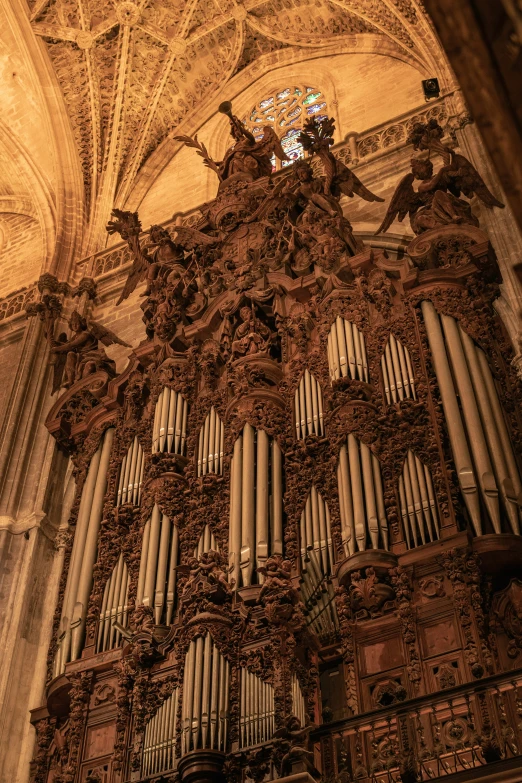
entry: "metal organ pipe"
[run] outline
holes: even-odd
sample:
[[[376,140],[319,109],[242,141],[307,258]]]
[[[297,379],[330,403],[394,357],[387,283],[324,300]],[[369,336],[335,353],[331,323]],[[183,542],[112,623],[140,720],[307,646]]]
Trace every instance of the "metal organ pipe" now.
[[[200,431],[198,443],[198,452],[197,473],[198,477],[209,473],[222,474],[223,467],[224,445],[224,426],[217,413],[213,407],[212,407]]]
[[[191,641],[186,654],[183,685],[181,752],[183,756],[192,750],[207,748],[226,751],[228,716],[229,664],[218,650],[209,633],[205,638],[199,637]]]
[[[157,400],[153,426],[152,453],[161,452],[169,452],[184,455],[185,451],[187,418],[188,418],[188,404],[181,394],[168,387],[164,387]]]
[[[421,306],[436,375],[439,387],[451,445],[458,477],[468,511],[476,534],[480,535],[482,531],[480,513],[480,505],[476,480],[455,390],[439,318],[433,304],[427,301],[423,301]]]
[[[127,622],[128,608],[128,595],[129,577],[127,565],[121,554],[118,561],[105,585],[102,607],[99,619],[96,652],[102,652],[119,646],[121,639],[121,634],[114,626],[115,621],[125,627]]]
[[[242,667],[240,679],[240,747],[247,747],[269,741],[273,735],[275,717],[274,700],[274,690],[272,685],[264,681],[246,669]]]
[[[298,387],[295,393],[295,410],[296,434],[298,439],[306,437],[306,435],[324,435],[324,429],[322,395],[320,385],[314,377],[307,369],[301,379]]]
[[[235,579],[236,587],[247,586],[253,582],[255,569],[263,564],[269,555],[282,553],[283,508],[282,503],[283,489],[281,452],[276,440],[270,440],[263,430],[256,431],[249,424],[245,424],[242,433],[236,440],[231,465],[231,480],[229,534],[229,555],[230,577]]]
[[[179,537],[177,527],[170,522],[167,516],[161,513],[157,505],[155,505],[150,518],[145,525],[143,536],[136,600],[136,605],[144,605],[153,607],[155,624],[171,624],[175,601],[176,569],[178,564],[179,544]]]
[[[333,552],[330,521],[330,516],[328,505],[313,484],[301,516],[300,524],[301,556],[303,564],[309,550],[313,549],[318,555],[321,565],[321,571],[326,576],[331,576],[333,565]]]
[[[395,403],[405,398],[417,399],[414,383],[411,358],[407,347],[403,346],[401,342],[395,338],[393,334],[390,334],[383,356],[381,358],[381,368],[383,379],[386,399],[388,404]]]
[[[173,692],[163,703],[147,724],[145,731],[141,767],[141,777],[147,777],[174,768],[176,760],[177,722],[177,716],[179,696],[179,691],[177,687]]]
[[[510,530],[517,535],[520,531],[520,509],[522,502],[522,482],[493,378],[485,354],[464,331],[454,318],[443,315],[439,317],[432,303],[423,301],[422,308],[445,414],[459,480],[475,533],[481,536],[482,530],[479,492],[495,533],[502,532],[502,508],[505,512]]]
[[[83,644],[88,601],[92,585],[92,572],[97,553],[98,537],[103,509],[103,504],[107,483],[110,454],[114,437],[114,429],[110,428],[104,435],[95,482],[89,500],[89,506],[87,528],[82,547],[77,556],[81,563],[75,587],[71,594],[69,605],[73,607],[72,616],[69,626],[70,632],[70,657],[61,661],[62,668],[68,660],[75,660],[80,657]]]
[[[460,336],[457,322],[451,317],[442,315],[441,319],[447,346],[453,369],[472,455],[475,465],[482,497],[488,510],[496,532],[500,532],[500,515],[498,495],[498,488],[496,484],[474,392]]]
[[[372,548],[388,548],[388,525],[385,512],[383,489],[379,462],[367,445],[357,440],[353,435],[349,433],[346,445],[341,446],[338,468],[338,479],[343,545],[347,557],[368,547],[368,538]]]
[[[132,443],[122,461],[120,469],[116,502],[117,506],[129,503],[139,505],[141,497],[141,487],[143,478],[144,464],[144,457],[142,448],[136,437]]]
[[[194,557],[198,559],[200,558],[202,554],[207,553],[212,550],[215,551],[219,551],[219,548],[216,542],[214,534],[211,531],[208,525],[206,525],[200,537],[198,544],[194,551]]]
[[[405,539],[409,549],[437,540],[439,536],[439,516],[430,472],[417,456],[409,450],[399,480],[399,496]]]
[[[299,718],[302,727],[307,723],[305,701],[301,691],[301,688],[298,680],[295,674],[292,674],[291,682],[292,704],[292,713]]]
[[[327,342],[327,350],[331,381],[337,380],[342,377],[348,377],[366,382],[369,380],[368,367],[364,334],[360,332],[356,325],[338,316],[331,327]]]

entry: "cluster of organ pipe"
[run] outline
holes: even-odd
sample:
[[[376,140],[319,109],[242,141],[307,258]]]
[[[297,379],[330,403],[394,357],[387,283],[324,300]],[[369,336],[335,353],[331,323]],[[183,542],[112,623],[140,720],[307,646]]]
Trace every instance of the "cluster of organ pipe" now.
[[[406,543],[409,549],[437,540],[439,536],[439,522],[438,511],[430,472],[417,456],[409,450],[404,464],[402,474],[399,478],[399,493],[401,513]]]
[[[136,605],[144,605],[153,607],[155,623],[169,625],[172,621],[175,603],[176,575],[179,552],[179,537],[177,527],[173,525],[167,516],[161,513],[157,505],[155,505],[150,518],[145,525],[143,537],[136,600]]]
[[[268,741],[273,735],[275,728],[275,715],[274,692],[273,686],[242,667],[240,683],[240,737],[241,747],[247,747]]]
[[[323,406],[321,387],[312,374],[311,376],[307,368],[295,392],[295,418],[296,434],[298,439],[304,438],[308,435],[315,435],[320,436],[324,435]]]
[[[476,535],[483,534],[482,507],[495,533],[503,532],[502,517],[506,517],[510,532],[520,535],[520,512],[522,504],[522,483],[494,381],[485,354],[466,333],[454,318],[444,315],[439,316],[431,302],[423,301],[421,306],[438,383],[458,478],[469,515]]]
[[[334,561],[330,561],[328,571],[324,571],[324,566],[320,559],[320,554],[315,548],[309,547],[302,559],[301,578],[300,582],[302,598],[305,606],[305,615],[307,623],[318,636],[324,640],[334,638],[339,625],[335,602],[335,592],[330,577],[330,569]]]
[[[117,506],[129,503],[136,505],[140,505],[141,495],[141,490],[144,467],[144,457],[143,450],[136,436],[133,442],[129,448],[121,463],[116,503]]]
[[[413,369],[410,355],[407,347],[402,345],[400,341],[395,338],[393,334],[390,334],[389,339],[386,345],[384,354],[381,358],[381,367],[385,394],[388,404],[392,404],[404,399],[417,399],[415,390]]]
[[[161,452],[167,452],[184,455],[186,442],[188,410],[188,404],[181,394],[165,386],[156,403],[153,428],[152,447],[152,453]]]
[[[255,430],[248,422],[235,442],[231,466],[230,516],[229,535],[229,561],[231,577],[235,579],[236,587],[252,585],[255,569],[264,564],[269,555],[282,554],[283,530],[283,490],[282,457],[279,445],[275,439],[271,440],[264,430]]]
[[[222,474],[223,470],[224,444],[224,426],[215,409],[212,406],[200,431],[198,443],[197,476],[203,476],[209,473]]]
[[[141,777],[147,777],[173,768],[176,760],[177,718],[179,694],[179,690],[177,687],[170,696],[163,703],[148,723],[145,730],[142,758]]]
[[[342,538],[345,555],[348,556],[368,548],[381,548],[388,549],[388,526],[385,509],[383,488],[379,461],[367,445],[349,433],[346,444],[341,447],[338,466],[338,483],[342,530]]]
[[[225,751],[227,746],[229,678],[230,672],[229,663],[219,651],[208,633],[205,637],[199,636],[190,642],[185,659],[181,724],[181,750],[182,756],[190,751],[204,748]]]
[[[325,575],[331,575],[334,562],[332,540],[330,516],[328,505],[324,500],[320,492],[312,485],[302,512],[300,522],[301,555],[303,562],[308,551],[313,549],[319,557],[321,573]]]
[[[354,380],[369,382],[368,366],[364,334],[358,329],[356,325],[338,316],[332,325],[327,340],[328,360],[331,380],[334,381],[342,377],[348,377]]]
[[[121,554],[105,586],[102,605],[99,619],[96,652],[103,652],[119,646],[121,639],[121,633],[115,625],[115,621],[121,626],[126,627],[128,615],[128,598],[129,576],[127,565]]]
[[[82,492],[76,525],[75,535],[63,601],[57,648],[54,663],[54,676],[60,675],[64,671],[66,662],[77,660],[80,656],[83,646],[89,596],[92,588],[93,568],[97,555],[98,537],[102,518],[104,497],[106,490],[110,456],[114,435],[114,429],[110,427],[105,433],[96,452],[91,460]]]

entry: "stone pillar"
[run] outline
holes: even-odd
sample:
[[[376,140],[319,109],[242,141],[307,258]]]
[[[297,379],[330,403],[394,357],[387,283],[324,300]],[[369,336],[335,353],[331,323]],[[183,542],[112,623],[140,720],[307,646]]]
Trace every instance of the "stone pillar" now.
[[[2,383],[8,386],[0,429],[0,646],[2,658],[0,670],[0,734],[4,739],[0,746],[0,780],[12,783],[25,783],[28,778],[35,732],[29,721],[29,711],[41,703],[46,676],[47,655],[63,557],[55,545],[57,532],[61,524],[66,524],[74,492],[74,483],[67,458],[58,448],[44,426],[44,420],[53,401],[50,395],[47,345],[40,320],[33,319],[12,325],[10,337],[20,329],[24,332],[17,355],[9,354],[4,366],[0,367]]]
[[[482,228],[486,231],[494,248],[503,280],[501,287],[502,295],[495,304],[496,308],[503,320],[513,342],[516,351],[520,352],[519,343],[521,337],[522,287],[522,281],[513,268],[522,262],[522,237],[492,165],[476,125],[471,123],[456,131],[457,141],[462,152],[480,172],[487,185],[498,198],[507,206],[503,209],[489,209],[480,205],[480,219]],[[474,204],[474,212],[478,205]]]

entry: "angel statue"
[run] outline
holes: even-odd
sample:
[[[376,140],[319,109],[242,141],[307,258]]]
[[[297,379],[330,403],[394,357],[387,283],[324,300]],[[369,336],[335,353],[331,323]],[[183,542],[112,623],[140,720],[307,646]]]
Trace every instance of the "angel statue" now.
[[[334,118],[327,118],[319,122],[312,117],[304,123],[303,131],[299,136],[299,140],[306,152],[317,155],[323,165],[325,175],[323,189],[324,194],[339,199],[343,194],[351,198],[354,194],[369,202],[381,202],[385,200],[371,192],[345,164],[334,156],[330,149],[334,142],[333,135],[335,128]]]
[[[114,344],[130,347],[127,343],[119,339],[113,332],[93,320],[89,322],[75,309],[69,320],[69,327],[73,335],[68,341],[64,334],[59,340],[51,339],[51,352],[53,359],[54,374],[52,391],[53,395],[60,387],[69,388],[77,381],[99,370],[103,370],[112,376],[116,376],[116,363],[108,357],[104,349],[99,346],[100,341],[105,347]]]
[[[184,253],[183,248],[173,242],[168,232],[160,226],[152,226],[150,230],[150,237],[151,243],[148,248],[142,248],[139,241],[139,236],[142,230],[138,214],[115,209],[111,211],[113,220],[109,221],[107,228],[109,234],[119,233],[121,237],[127,241],[133,256],[133,263],[124,287],[116,304],[118,305],[130,295],[141,281],[145,279],[147,284],[143,296],[150,295],[154,281],[165,272],[167,268],[180,265],[183,269]],[[152,248],[152,253],[148,252]]]
[[[263,135],[259,141],[231,111],[232,107],[231,103],[227,101],[220,104],[219,111],[229,116],[231,136],[234,140],[234,145],[227,150],[221,163],[214,161],[210,158],[204,145],[198,141],[196,137],[180,136],[175,138],[190,147],[196,148],[207,166],[216,172],[221,182],[229,182],[236,181],[251,182],[262,177],[269,177],[272,172],[272,156],[275,155],[280,161],[290,161],[283,149],[279,139],[273,128],[269,126],[263,127]]]
[[[479,226],[478,219],[472,214],[469,202],[459,197],[464,194],[470,200],[475,194],[487,208],[499,207],[503,209],[504,205],[493,195],[478,172],[467,158],[454,152],[449,146],[441,142],[443,130],[436,120],[432,119],[426,124],[416,123],[408,139],[414,145],[414,149],[438,154],[442,157],[444,164],[434,175],[433,163],[429,158],[413,157],[411,161],[411,172],[401,179],[395,191],[384,219],[377,233],[386,232],[396,218],[401,222],[408,213],[411,227],[415,235],[449,224],[465,224]],[[420,182],[416,191],[413,185],[415,179]]]

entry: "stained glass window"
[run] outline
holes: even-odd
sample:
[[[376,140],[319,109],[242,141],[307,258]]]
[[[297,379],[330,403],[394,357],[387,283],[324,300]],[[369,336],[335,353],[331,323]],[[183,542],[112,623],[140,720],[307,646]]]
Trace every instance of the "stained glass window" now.
[[[319,120],[324,119],[327,115],[327,103],[324,95],[318,88],[301,84],[296,86],[285,86],[272,94],[266,96],[254,106],[247,117],[242,120],[256,138],[262,138],[264,126],[272,126],[281,140],[282,146],[289,158],[293,161],[304,157],[304,151],[298,139],[305,120],[312,116]],[[287,161],[280,162],[273,157],[272,163],[274,171],[291,164]]]

